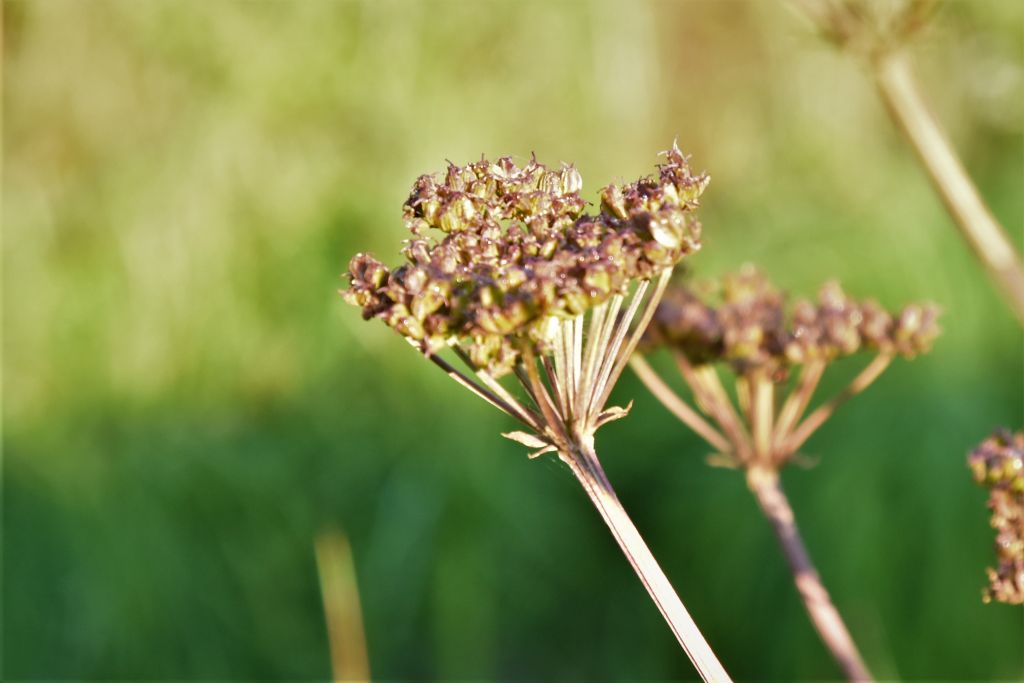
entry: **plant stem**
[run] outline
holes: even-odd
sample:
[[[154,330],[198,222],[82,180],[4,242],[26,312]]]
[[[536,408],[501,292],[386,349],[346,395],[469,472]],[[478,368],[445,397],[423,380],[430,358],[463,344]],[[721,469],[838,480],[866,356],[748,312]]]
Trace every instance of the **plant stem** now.
[[[966,240],[991,277],[996,282],[1019,321],[1024,324],[1024,266],[1002,227],[990,212],[939,125],[929,110],[918,88],[906,54],[898,50],[884,53],[874,61],[877,87],[890,113],[913,148],[929,175],[933,184]]]
[[[842,391],[820,406],[813,412],[789,435],[780,435],[783,444],[780,450],[781,457],[787,458],[798,450],[815,431],[834,413],[836,409],[848,400],[864,390],[879,377],[892,361],[893,355],[884,353],[875,357]]]
[[[797,422],[803,415],[823,374],[826,364],[820,360],[812,360],[804,365],[795,389],[788,395],[780,412],[774,429],[775,435],[775,449],[781,448],[783,442]]]
[[[358,588],[351,548],[346,535],[339,531],[324,531],[315,537],[315,554],[327,628],[328,642],[334,681],[367,681],[371,680]]]
[[[634,371],[644,384],[667,409],[715,448],[723,455],[729,455],[734,450],[728,440],[705,420],[668,386],[639,354],[634,354],[630,360],[630,364]]]
[[[567,463],[595,506],[659,610],[704,681],[732,681],[706,641],[618,499],[599,462],[593,447],[592,437],[586,437],[572,453],[561,453],[562,460]]]
[[[711,365],[705,365],[688,372],[690,365],[683,353],[677,351],[674,355],[686,381],[693,387],[699,385],[703,386],[703,392],[717,420],[730,437],[741,460],[748,461],[754,456],[752,439],[747,428],[722,383],[716,370]]]
[[[747,481],[763,512],[771,523],[793,573],[796,586],[814,626],[822,640],[846,675],[848,679],[855,681],[869,681],[873,679],[858,651],[850,634],[827,592],[799,534],[793,512],[779,482],[778,473],[773,469],[753,467],[748,470]]]
[[[764,373],[757,373],[752,377],[753,385],[751,389],[752,398],[751,409],[751,428],[756,456],[764,462],[768,461],[771,457],[774,401],[774,385],[770,378]]]
[[[492,392],[478,385],[446,361],[435,354],[425,355],[428,359],[439,367],[455,381],[503,412],[531,427],[536,427],[526,415],[519,412],[510,404]]]

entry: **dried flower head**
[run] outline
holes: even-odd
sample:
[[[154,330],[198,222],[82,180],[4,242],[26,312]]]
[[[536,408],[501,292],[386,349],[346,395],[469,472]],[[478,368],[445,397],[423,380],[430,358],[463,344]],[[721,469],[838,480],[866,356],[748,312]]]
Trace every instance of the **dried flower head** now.
[[[762,370],[778,377],[785,377],[779,371],[814,360],[831,361],[864,350],[910,357],[928,350],[939,332],[936,322],[939,310],[932,304],[911,304],[894,314],[888,313],[874,300],[859,302],[847,296],[837,282],[831,281],[821,287],[816,301],[799,300],[787,310],[785,296],[757,269],[748,266],[738,273],[726,276],[719,285],[711,287],[712,296],[702,296],[689,288],[669,288],[645,336],[646,348],[666,345],[679,349],[696,365],[717,362],[729,363],[739,375]]]
[[[572,165],[550,170],[533,159],[521,168],[508,157],[449,167],[442,179],[429,175],[419,177],[404,207],[405,222],[412,235],[401,250],[406,262],[393,270],[362,253],[351,260],[345,300],[362,308],[363,317],[382,319],[454,379],[528,428],[503,435],[533,450],[530,457],[553,452],[568,465],[604,519],[684,649],[705,680],[730,680],[618,501],[594,451],[594,433],[601,425],[627,415],[629,407],[605,407],[608,396],[646,327],[677,261],[700,246],[700,226],[693,214],[709,177],[694,174],[675,144],[656,175],[622,186],[610,185],[601,191],[601,209],[597,215],[584,214],[581,176]],[[441,357],[450,350],[475,376],[475,380]],[[518,397],[498,380],[511,373],[519,383]]]
[[[622,187],[611,185],[601,191],[601,212],[595,216],[585,215],[581,175],[571,164],[553,171],[533,159],[521,168],[509,157],[450,167],[441,179],[427,174],[418,178],[404,207],[405,224],[412,234],[402,251],[407,262],[393,271],[368,255],[358,254],[348,267],[352,286],[344,293],[347,301],[363,308],[364,318],[378,318],[431,353],[454,341],[464,348],[476,368],[484,368],[495,378],[511,371],[518,359],[523,339],[544,343],[549,319],[570,319],[626,291],[632,280],[650,279],[699,246],[700,226],[692,213],[709,177],[692,174],[682,154],[674,146],[658,175]]]
[[[644,381],[680,417],[724,454],[727,464],[771,466],[787,461],[842,401],[859,392],[879,376],[895,355],[909,358],[929,350],[938,333],[936,306],[929,304],[911,304],[892,314],[873,301],[857,301],[848,296],[835,281],[822,285],[816,301],[800,300],[788,307],[786,297],[759,270],[749,266],[715,284],[673,288],[666,292],[644,337],[644,349],[669,348],[687,381],[692,387],[699,406],[720,426],[718,431],[675,397],[640,358],[633,364]],[[859,352],[874,353],[874,359],[846,389],[798,424],[828,363]],[[736,375],[739,411],[734,408],[712,364],[725,363]],[[798,365],[802,368],[799,381],[781,406],[776,406],[775,394]]]
[[[1004,429],[998,431],[969,453],[968,463],[976,483],[989,489],[988,507],[992,511],[991,524],[996,531],[995,544],[998,562],[996,568],[987,569],[990,585],[983,593],[983,601],[988,602],[994,600],[1010,604],[1024,604],[1024,432],[1013,433]]]
[[[362,308],[364,319],[379,318],[432,358],[449,346],[489,384],[512,371],[523,377],[535,359],[551,358],[549,383],[566,410],[581,411],[568,394],[610,389],[618,359],[607,360],[607,353],[619,354],[638,306],[631,306],[624,321],[617,313],[632,284],[665,279],[679,259],[700,247],[700,225],[693,212],[710,178],[691,172],[686,159],[674,144],[657,174],[626,185],[609,185],[600,191],[600,211],[595,215],[586,214],[580,173],[570,164],[554,170],[532,160],[520,167],[509,157],[450,166],[444,174],[420,176],[403,208],[404,221],[411,235],[401,251],[406,263],[392,269],[367,254],[356,254],[349,266],[350,287],[342,292],[347,301]],[[600,345],[592,351],[596,366],[591,377],[584,365],[583,316],[590,312],[588,343]],[[637,304],[648,287],[644,284],[635,297]],[[600,408],[587,396],[588,410]],[[508,411],[522,418],[528,409]],[[497,393],[506,405],[510,399]]]
[[[749,266],[713,285],[675,288],[665,295],[645,336],[645,350],[664,348],[672,355],[683,379],[693,393],[693,406],[671,388],[639,353],[630,360],[637,375],[665,407],[715,449],[708,459],[711,464],[743,470],[750,489],[773,528],[788,559],[801,597],[822,639],[850,680],[872,680],[871,674],[821,580],[800,537],[794,514],[780,484],[779,468],[797,457],[799,449],[844,401],[864,390],[885,370],[895,355],[913,356],[928,349],[938,333],[936,308],[912,304],[896,314],[889,314],[876,303],[853,301],[834,281],[823,285],[815,302],[803,300],[788,308],[785,296],[760,272]],[[861,351],[873,352],[874,357],[847,386],[804,416],[828,364]],[[735,400],[722,381],[731,374],[735,384]],[[791,370],[799,366],[799,376],[790,384]],[[718,373],[718,364],[732,372]]]

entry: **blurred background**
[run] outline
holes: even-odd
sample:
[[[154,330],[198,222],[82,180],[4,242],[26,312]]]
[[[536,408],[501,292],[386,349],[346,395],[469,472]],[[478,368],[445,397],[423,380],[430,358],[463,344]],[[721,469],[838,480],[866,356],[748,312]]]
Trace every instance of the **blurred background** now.
[[[12,0],[4,2],[3,273],[3,679],[329,679],[331,668],[314,549],[317,533],[343,529],[351,543],[372,673],[379,679],[687,679],[695,674],[570,472],[552,458],[528,461],[523,448],[498,436],[510,422],[451,382],[381,324],[367,324],[335,294],[351,254],[366,250],[394,263],[403,233],[399,210],[416,175],[488,154],[577,162],[589,197],[602,185],[647,174],[674,137],[713,178],[702,209],[706,248],[689,261],[695,274],[712,278],[753,260],[793,293],[810,294],[828,277],[891,306],[926,297],[942,305],[945,333],[930,356],[900,362],[819,431],[805,449],[821,462],[783,476],[811,552],[873,671],[884,679],[1020,679],[1024,674],[1024,618],[1021,609],[980,603],[985,568],[994,558],[984,491],[971,483],[964,454],[998,425],[1022,424],[1022,335],[882,109],[865,70],[818,39],[788,4],[760,2],[305,2]],[[706,449],[627,373],[612,399],[637,401],[630,417],[604,429],[597,438],[610,478],[706,636],[736,678],[834,678],[839,674],[809,624],[775,540],[738,473],[706,466]],[[995,214],[1021,247],[1024,201],[1024,4],[1011,0],[944,3],[912,52],[923,87]],[[834,390],[861,365],[852,359],[825,383]]]

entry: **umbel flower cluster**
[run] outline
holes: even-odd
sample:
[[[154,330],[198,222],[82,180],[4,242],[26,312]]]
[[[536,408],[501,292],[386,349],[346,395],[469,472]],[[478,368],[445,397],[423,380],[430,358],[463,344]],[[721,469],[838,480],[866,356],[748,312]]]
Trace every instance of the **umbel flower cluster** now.
[[[984,441],[969,454],[968,463],[976,482],[989,490],[988,506],[992,513],[991,524],[996,532],[995,544],[998,562],[996,567],[988,569],[989,586],[982,592],[985,603],[994,600],[1010,604],[1024,604],[1024,432],[1011,433],[1007,430],[1000,430]]]
[[[570,164],[552,170],[532,159],[520,168],[508,157],[460,166],[450,165],[442,177],[423,175],[417,180],[403,208],[405,224],[412,235],[401,250],[406,262],[393,270],[367,254],[357,254],[348,266],[352,285],[343,293],[347,301],[363,308],[364,319],[378,318],[431,354],[456,339],[476,367],[497,378],[514,369],[523,343],[545,343],[550,319],[568,320],[626,291],[632,280],[648,280],[677,263],[683,255],[699,248],[700,225],[692,212],[709,179],[706,174],[694,174],[675,145],[657,174],[625,186],[609,185],[600,191],[600,213],[586,214],[580,173]]]
[[[668,349],[693,392],[698,407],[719,425],[716,429],[672,392],[640,357],[632,362],[641,378],[677,416],[718,449],[717,463],[774,468],[787,461],[842,402],[864,389],[880,375],[896,355],[911,358],[928,350],[939,333],[936,307],[929,304],[911,304],[891,314],[874,301],[854,301],[833,281],[821,287],[816,301],[798,300],[790,307],[785,296],[759,271],[749,266],[717,283],[668,289],[644,337],[642,350]],[[801,421],[827,365],[863,351],[875,357],[845,389]],[[734,406],[713,365],[726,364],[735,375],[738,410]],[[795,367],[800,369],[800,376],[790,388],[789,379]],[[783,402],[776,395],[791,389]]]
[[[849,297],[835,280],[820,287],[816,303],[803,298],[787,309],[785,296],[758,270],[748,267],[723,279],[714,296],[701,296],[691,289],[673,288],[666,293],[646,334],[648,345],[668,345],[679,349],[695,364],[728,362],[739,375],[763,371],[781,378],[779,372],[796,365],[816,361],[829,362],[864,350],[910,357],[928,350],[938,334],[937,309],[934,305],[909,304],[897,313],[889,313],[873,300],[860,302]]]
[[[594,451],[594,433],[603,423],[626,416],[629,408],[605,407],[610,393],[642,335],[679,259],[700,247],[700,225],[692,213],[710,178],[693,172],[675,144],[656,174],[626,185],[610,185],[601,190],[599,213],[586,214],[580,174],[572,165],[550,170],[533,159],[520,168],[509,157],[449,167],[443,177],[426,175],[419,177],[402,209],[410,235],[401,252],[406,262],[394,269],[363,253],[352,258],[345,300],[360,307],[365,319],[381,319],[459,383],[528,428],[503,435],[532,449],[531,457],[554,452],[572,471],[603,518],[687,654],[705,680],[728,681],[728,677],[616,497]],[[460,370],[441,356],[454,355],[469,371]],[[509,374],[519,385],[506,387],[500,380]]]

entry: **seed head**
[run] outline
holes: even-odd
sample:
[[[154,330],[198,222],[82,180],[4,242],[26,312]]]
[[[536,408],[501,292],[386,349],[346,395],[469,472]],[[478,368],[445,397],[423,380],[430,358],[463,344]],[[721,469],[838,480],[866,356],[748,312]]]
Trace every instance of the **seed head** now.
[[[812,360],[831,361],[864,350],[910,357],[928,350],[940,331],[936,323],[938,309],[932,304],[911,304],[894,314],[887,313],[875,300],[859,302],[849,297],[835,281],[821,286],[817,301],[799,300],[788,308],[785,297],[760,271],[746,266],[738,273],[727,276],[717,285],[707,288],[711,295],[701,296],[695,288],[674,288],[667,292],[647,333],[647,345],[668,345],[680,349],[695,364],[727,362],[741,375],[754,371],[765,371],[778,377],[792,366]]]
[[[1011,604],[1024,604],[1024,432],[1012,433],[1006,429],[998,431],[983,442],[969,454],[968,464],[977,483],[989,489],[988,507],[992,511],[991,524],[996,531],[997,567],[987,569],[990,584],[983,593],[983,601],[988,602],[993,600]]]
[[[349,264],[349,287],[341,293],[348,302],[362,308],[364,319],[378,318],[429,353],[456,341],[478,367],[497,377],[511,370],[525,342],[544,350],[543,324],[552,317],[569,319],[627,290],[632,280],[649,280],[700,246],[700,224],[692,213],[709,179],[706,174],[693,174],[680,150],[674,145],[657,174],[623,186],[610,185],[601,191],[601,211],[596,215],[585,214],[586,202],[581,198],[582,178],[574,165],[552,170],[533,159],[520,168],[510,157],[473,162],[464,166],[449,165],[443,176],[424,175],[417,179],[403,208],[404,221],[412,236],[401,250],[406,262],[392,270],[367,254],[357,254]]]

